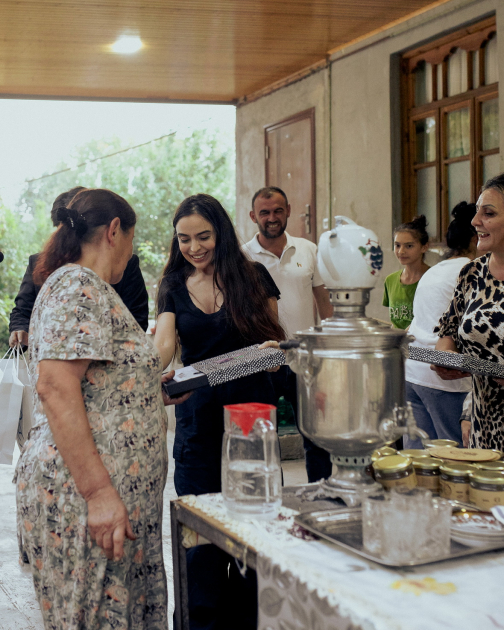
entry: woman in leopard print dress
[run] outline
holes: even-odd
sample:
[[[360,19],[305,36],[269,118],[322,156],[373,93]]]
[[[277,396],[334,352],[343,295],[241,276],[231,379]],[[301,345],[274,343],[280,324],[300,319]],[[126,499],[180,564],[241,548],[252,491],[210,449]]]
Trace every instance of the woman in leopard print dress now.
[[[490,361],[504,363],[504,173],[486,182],[477,203],[477,211],[472,223],[478,234],[478,250],[488,252],[462,268],[450,307],[444,314],[435,330],[441,336],[435,349],[459,352]],[[473,397],[472,424],[469,446],[476,448],[495,448],[504,451],[504,379],[472,375]],[[435,371],[446,380],[468,376],[460,371],[436,367]]]

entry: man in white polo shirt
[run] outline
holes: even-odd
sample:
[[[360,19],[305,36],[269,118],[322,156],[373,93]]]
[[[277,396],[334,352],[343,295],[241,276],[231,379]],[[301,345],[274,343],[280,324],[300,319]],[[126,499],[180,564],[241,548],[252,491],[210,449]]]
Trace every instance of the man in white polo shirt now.
[[[267,268],[281,293],[281,298],[278,303],[280,323],[284,328],[289,338],[297,331],[306,329],[314,325],[313,296],[321,319],[330,317],[333,311],[328,294],[317,268],[317,248],[315,244],[303,238],[293,237],[285,231],[290,213],[290,206],[284,192],[279,188],[271,186],[257,190],[252,200],[251,220],[257,225],[259,231],[244,247],[244,251],[254,260],[260,262]],[[328,452],[319,448],[303,436],[308,477],[310,482],[331,476],[332,467]],[[286,366],[273,375],[278,394],[283,396],[292,404],[295,414],[297,410],[296,375]]]

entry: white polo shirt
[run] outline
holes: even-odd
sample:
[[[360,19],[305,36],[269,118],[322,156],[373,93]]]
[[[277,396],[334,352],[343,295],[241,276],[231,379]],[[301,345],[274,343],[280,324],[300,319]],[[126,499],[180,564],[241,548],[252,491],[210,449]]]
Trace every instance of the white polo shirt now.
[[[265,266],[271,275],[281,293],[281,298],[278,303],[280,324],[284,327],[289,339],[295,331],[306,329],[314,325],[313,298],[312,289],[324,284],[317,267],[317,246],[307,239],[290,236],[286,231],[287,242],[280,258],[263,248],[258,241],[258,233],[248,242],[243,247],[244,252],[253,260],[259,262]]]

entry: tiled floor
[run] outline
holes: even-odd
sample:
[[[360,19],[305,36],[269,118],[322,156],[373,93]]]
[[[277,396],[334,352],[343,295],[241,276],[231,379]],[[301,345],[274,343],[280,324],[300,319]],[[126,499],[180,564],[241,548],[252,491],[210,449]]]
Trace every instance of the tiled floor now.
[[[35,596],[29,570],[22,569],[18,562],[18,553],[16,536],[15,495],[12,479],[14,466],[0,465],[0,630],[43,630],[41,615]],[[169,512],[169,500],[176,498],[173,482],[173,463],[170,457],[169,475],[164,495],[165,511],[163,522],[163,545],[169,588],[169,619],[172,618],[173,601],[171,551],[171,538]],[[292,485],[307,482],[306,473],[303,461],[289,461],[282,464],[285,485]],[[173,438],[173,432],[169,431],[170,449]]]

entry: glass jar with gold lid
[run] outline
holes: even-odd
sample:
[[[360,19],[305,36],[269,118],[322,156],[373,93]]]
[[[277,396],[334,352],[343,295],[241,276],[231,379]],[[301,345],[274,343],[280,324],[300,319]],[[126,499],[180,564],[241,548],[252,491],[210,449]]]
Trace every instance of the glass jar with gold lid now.
[[[504,505],[504,472],[498,471],[476,469],[470,473],[469,501],[474,504],[480,509],[489,510],[496,505]]]
[[[440,468],[440,495],[444,498],[465,502],[469,502],[469,473],[475,470],[477,470],[474,465],[457,462],[445,462]]]
[[[440,467],[444,464],[443,460],[431,457],[422,457],[420,458],[412,458],[413,465],[417,478],[417,485],[428,489],[435,493],[440,493]]]
[[[399,455],[406,457],[413,458],[426,458],[431,457],[430,453],[427,450],[423,449],[405,449],[407,450],[403,450],[399,451]]]
[[[397,454],[397,450],[393,448],[389,447],[384,447],[377,450],[372,453],[371,458],[372,462],[376,461],[382,457],[386,457],[390,456],[395,455]]]
[[[475,467],[482,470],[504,471],[504,461],[489,461],[487,462],[479,462],[474,464]]]
[[[433,447],[459,447],[459,443],[454,440],[446,439],[428,439],[422,441],[424,448],[427,449]]]
[[[373,463],[373,467],[376,481],[383,485],[385,489],[389,489],[401,487],[405,487],[410,489],[416,487],[417,483],[416,475],[410,458],[399,455],[392,455],[387,457],[383,457],[377,460]]]

